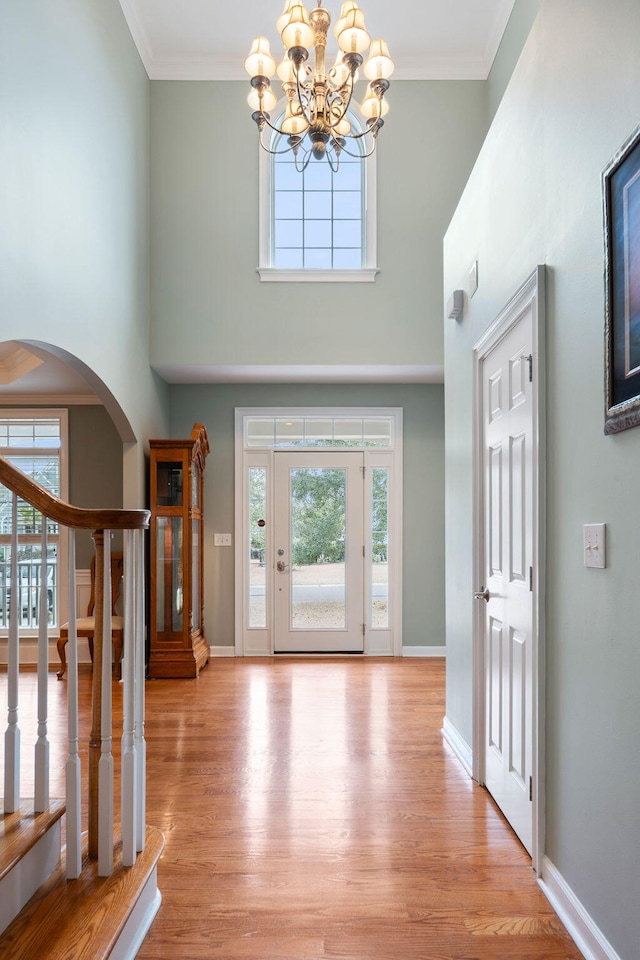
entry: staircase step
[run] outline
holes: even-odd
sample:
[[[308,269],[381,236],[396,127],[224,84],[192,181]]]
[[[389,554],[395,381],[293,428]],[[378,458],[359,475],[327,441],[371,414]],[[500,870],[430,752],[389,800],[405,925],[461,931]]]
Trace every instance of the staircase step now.
[[[159,830],[147,826],[145,849],[132,867],[123,867],[121,860],[121,842],[116,843],[114,873],[108,878],[97,877],[97,862],[84,856],[81,876],[76,880],[66,880],[63,864],[49,878],[0,937],[0,956],[5,960],[102,960],[112,956],[134,956],[158,908],[160,899],[155,882],[156,867],[164,846],[164,837]],[[136,909],[135,922],[126,926]],[[123,939],[130,941],[130,945],[123,944]]]
[[[65,811],[65,804],[62,800],[51,801],[48,811],[41,813],[35,814],[33,807],[20,809],[16,812],[11,814],[3,814],[0,818],[0,882],[16,867],[20,860],[26,856],[51,827],[55,823],[61,818]]]

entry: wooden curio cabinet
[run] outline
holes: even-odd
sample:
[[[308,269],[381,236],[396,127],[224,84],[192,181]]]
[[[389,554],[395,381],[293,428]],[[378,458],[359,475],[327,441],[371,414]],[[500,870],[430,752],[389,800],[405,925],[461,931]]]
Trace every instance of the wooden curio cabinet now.
[[[150,635],[149,678],[192,678],[197,676],[209,658],[209,646],[205,639],[203,617],[203,481],[205,460],[209,452],[207,433],[203,425],[195,423],[189,440],[150,440],[151,469]]]

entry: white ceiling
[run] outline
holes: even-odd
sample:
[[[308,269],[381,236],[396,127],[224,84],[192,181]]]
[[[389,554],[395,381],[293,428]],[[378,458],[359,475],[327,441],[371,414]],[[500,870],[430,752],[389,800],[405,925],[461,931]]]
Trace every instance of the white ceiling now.
[[[270,39],[273,51],[280,50],[274,22],[282,10],[284,0],[232,0],[224,5],[209,0],[119,0],[150,79],[248,80],[243,67],[253,37],[263,35]],[[486,79],[514,4],[513,0],[361,0],[367,27],[372,36],[386,39],[396,66],[395,79]],[[335,21],[340,9],[340,0],[325,0],[325,5]],[[329,46],[329,54],[336,49],[335,42]]]

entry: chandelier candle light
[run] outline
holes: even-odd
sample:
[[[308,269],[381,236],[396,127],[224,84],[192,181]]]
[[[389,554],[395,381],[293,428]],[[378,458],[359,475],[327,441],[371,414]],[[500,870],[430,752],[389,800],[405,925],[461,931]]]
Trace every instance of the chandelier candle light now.
[[[260,145],[270,153],[293,152],[296,168],[303,172],[312,157],[319,160],[326,158],[334,171],[338,169],[341,151],[359,158],[372,155],[389,103],[384,99],[394,67],[385,40],[371,38],[365,27],[364,13],[353,0],[344,1],[334,29],[339,48],[335,63],[326,70],[326,47],[331,18],[321,1],[309,14],[302,3],[286,0],[283,12],[275,23],[286,53],[278,66],[271,53],[269,42],[265,37],[256,37],[244,65],[252,80],[248,103],[253,110],[252,117],[258,127]],[[369,82],[360,109],[366,120],[367,130],[353,133],[347,115],[361,67]],[[271,79],[276,72],[282,84],[286,107],[279,127],[274,126],[269,115],[279,101],[271,87]],[[287,147],[272,150],[264,138],[266,126],[286,139]],[[356,141],[369,136],[368,151],[353,153],[347,147],[348,141]],[[314,47],[314,66],[308,64],[309,50]],[[363,55],[368,49],[369,53],[366,62]]]

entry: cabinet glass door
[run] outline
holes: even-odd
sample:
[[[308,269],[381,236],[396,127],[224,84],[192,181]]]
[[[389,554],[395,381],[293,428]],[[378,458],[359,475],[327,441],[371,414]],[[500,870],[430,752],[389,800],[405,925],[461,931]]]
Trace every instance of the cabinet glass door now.
[[[183,627],[184,586],[182,552],[183,530],[183,522],[181,517],[158,517],[156,527],[156,611],[157,629],[159,633],[181,632]]]

